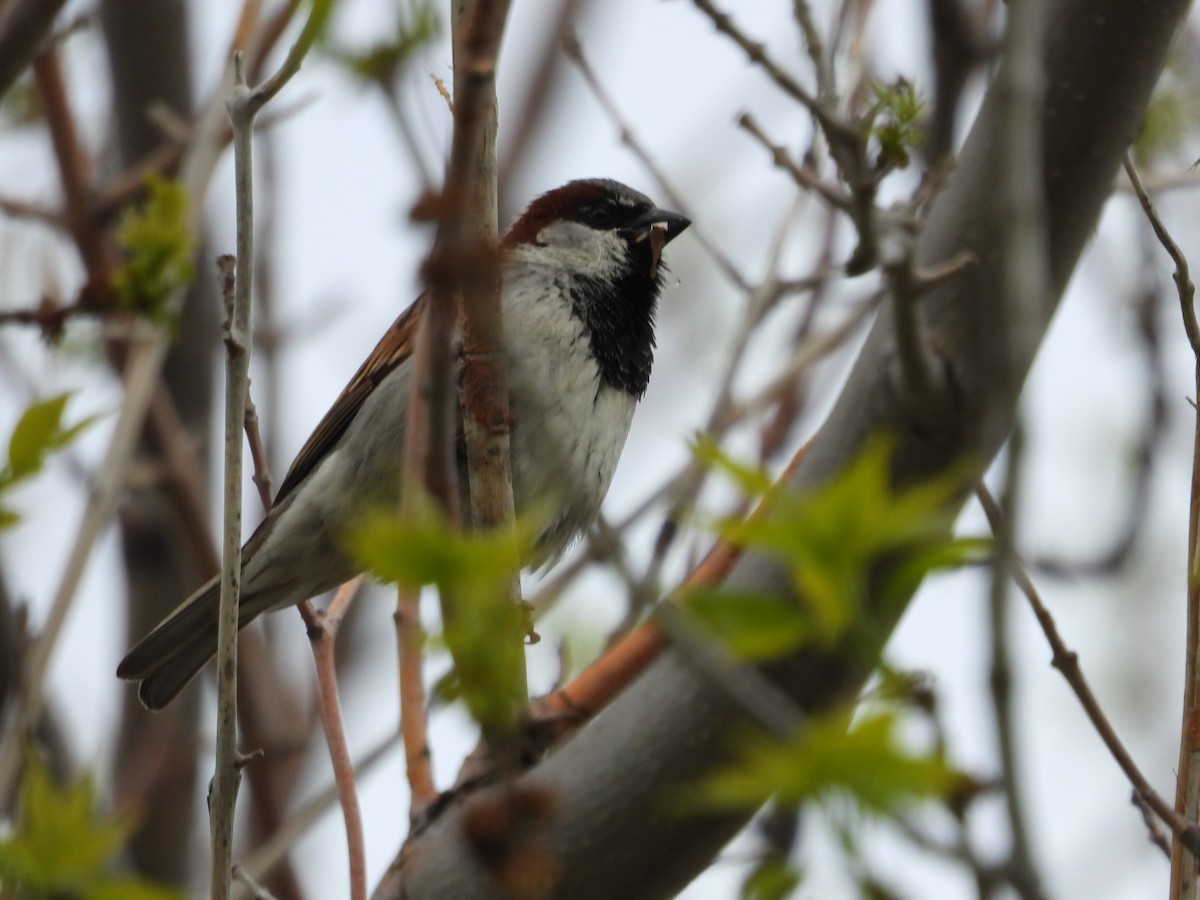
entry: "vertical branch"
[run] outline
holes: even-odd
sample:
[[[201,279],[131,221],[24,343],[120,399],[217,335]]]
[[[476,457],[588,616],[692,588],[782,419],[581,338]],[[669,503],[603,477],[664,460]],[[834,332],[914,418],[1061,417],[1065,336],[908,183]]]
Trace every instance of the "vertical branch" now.
[[[462,315],[464,368],[461,393],[469,468],[471,523],[481,529],[513,520],[513,502],[509,471],[509,436],[507,376],[502,343],[498,272],[493,260],[481,256],[477,265],[470,265],[462,282]],[[472,115],[476,121],[464,122],[464,127],[478,130],[474,158],[467,161],[469,178],[453,189],[463,191],[461,235],[465,249],[473,244],[481,252],[493,247],[497,238],[497,187],[496,154],[497,111],[494,59],[490,68],[475,69],[471,54],[479,48],[466,46],[478,36],[467,32],[477,16],[467,16],[484,5],[478,0],[455,0],[452,21],[456,98],[465,86],[461,81],[470,78],[477,101],[473,110],[461,105],[456,108],[456,128],[461,116]]]
[[[211,841],[211,896],[216,900],[230,896],[234,815],[240,776],[236,731],[237,699],[236,660],[241,571],[241,505],[243,429],[245,424],[250,348],[251,276],[253,261],[252,127],[254,112],[250,102],[252,93],[245,81],[241,54],[234,58],[235,83],[227,104],[232,125],[235,171],[237,272],[232,274],[235,261],[222,257],[224,281],[234,278],[232,302],[227,299],[225,332],[226,360],[226,384],[224,438],[223,535],[217,659],[218,705],[215,772],[210,797]]]
[[[1192,469],[1189,497],[1189,522],[1187,552],[1185,668],[1185,679],[1175,806],[1176,811],[1189,818],[1195,817],[1200,806],[1200,696],[1200,563],[1200,411],[1195,418]],[[1198,894],[1200,863],[1185,851],[1182,843],[1177,840],[1172,843],[1170,900],[1195,900]],[[1195,388],[1200,398],[1200,356],[1195,371]]]
[[[487,5],[481,0],[455,0],[453,19],[456,99],[465,91],[472,103],[456,102],[456,119],[463,115],[462,128],[479,132],[472,159],[465,160],[471,177],[455,190],[464,190],[463,239],[479,248],[479,265],[468,265],[462,287],[463,371],[460,392],[467,457],[472,527],[476,528],[511,527],[514,517],[506,359],[503,340],[499,269],[493,251],[497,236],[497,167],[496,156],[497,104],[495,87],[496,59],[503,20],[488,22]],[[527,680],[523,662],[518,654],[514,686],[514,715],[527,698]],[[520,604],[519,562],[514,560],[510,599]],[[522,641],[520,633],[500,638]]]
[[[1187,549],[1185,677],[1175,808],[1188,822],[1196,822],[1200,815],[1200,674],[1200,411],[1195,422],[1189,508],[1189,524]],[[1176,265],[1173,276],[1180,302],[1185,333],[1195,359],[1195,386],[1200,397],[1200,329],[1195,310],[1195,286],[1190,276],[1190,266],[1180,247],[1165,227],[1128,153],[1124,161],[1124,168],[1140,204],[1160,243]],[[1176,840],[1172,843],[1170,900],[1194,900],[1200,893],[1195,847],[1187,847],[1176,829]]]
[[[440,504],[451,520],[458,520],[458,496],[454,466],[455,410],[452,334],[458,315],[459,299],[469,282],[477,287],[475,293],[483,293],[497,276],[496,260],[473,218],[481,213],[491,223],[483,227],[495,234],[494,133],[488,138],[489,109],[494,124],[494,83],[497,52],[509,4],[506,0],[477,0],[471,3],[469,20],[462,24],[466,13],[458,8],[469,0],[457,0],[455,26],[464,30],[455,36],[455,80],[453,137],[443,191],[432,212],[438,227],[434,245],[423,271],[428,285],[428,301],[414,359],[415,377],[410,412],[406,466],[406,476],[405,507],[412,511],[412,494],[421,484]]]
[[[420,591],[401,587],[399,589],[398,605],[394,617],[399,664],[400,728],[405,757],[406,775],[410,791],[409,812],[410,826],[420,820],[438,797],[432,771],[425,706],[426,701],[422,668],[425,633],[420,620]]]
[[[350,876],[350,900],[366,900],[365,840],[360,809],[354,782],[354,767],[348,745],[337,687],[337,672],[334,650],[339,627],[362,582],[361,575],[341,586],[327,610],[318,616],[318,626],[308,628],[318,676],[321,719],[330,753],[337,791],[347,835]]]
[[[236,659],[241,568],[242,431],[245,425],[251,336],[251,289],[254,263],[253,248],[252,134],[256,114],[293,78],[332,10],[333,0],[316,0],[299,37],[278,70],[252,90],[246,82],[242,52],[233,54],[233,84],[226,105],[232,130],[235,166],[236,222],[236,274],[231,309],[227,309],[225,344],[227,353],[226,377],[223,546],[217,649],[218,701],[215,773],[210,795],[211,842],[212,846],[211,895],[215,900],[229,898],[231,889],[233,825],[240,770],[244,762],[237,749]]]
[[[1023,432],[1019,421],[1009,441],[1004,492],[1002,503],[1005,513],[994,530],[998,548],[992,570],[989,597],[991,655],[989,678],[997,745],[1010,835],[1011,847],[1007,866],[1012,886],[1024,900],[1042,900],[1045,896],[1033,861],[1020,785],[1013,696],[1013,677],[1009,644],[1009,614],[1011,610],[1009,589],[1010,572],[1018,565],[1013,528],[1023,454]]]
[[[464,402],[472,407],[465,427],[474,430],[475,464],[491,473],[472,487],[472,502],[486,521],[512,520],[511,480],[508,474],[508,429],[507,398],[501,354],[493,350],[499,335],[498,286],[499,270],[495,244],[495,74],[500,42],[509,9],[509,0],[456,0],[454,22],[454,129],[442,195],[425,211],[437,221],[437,234],[424,270],[428,289],[422,325],[416,341],[407,435],[402,513],[409,518],[420,514],[423,494],[433,497],[452,522],[460,521],[455,452],[457,397],[452,337],[459,314],[460,298],[467,294],[470,311],[466,314],[467,354],[472,372],[464,383]],[[419,692],[409,683],[420,666],[411,656],[420,642],[417,627],[417,603],[401,588],[398,593],[397,636],[404,658],[401,665],[402,693],[412,698]],[[410,759],[424,752],[414,717],[423,713],[410,707],[401,714]],[[441,596],[442,616],[448,627],[458,613],[454,596],[444,589]],[[512,721],[516,721],[524,695],[523,659],[517,653],[523,697],[514,699]]]

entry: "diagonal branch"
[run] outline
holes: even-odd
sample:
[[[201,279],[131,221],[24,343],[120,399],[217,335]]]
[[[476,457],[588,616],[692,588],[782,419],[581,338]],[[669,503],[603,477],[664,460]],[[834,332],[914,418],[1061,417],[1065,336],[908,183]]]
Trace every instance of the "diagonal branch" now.
[[[1053,667],[1059,670],[1076,696],[1096,731],[1131,784],[1137,801],[1169,827],[1182,846],[1195,855],[1200,855],[1200,829],[1175,810],[1150,784],[1119,737],[1085,678],[1076,653],[1069,648],[1023,563],[1014,556],[1007,561],[1011,577],[1025,596],[1051,648]],[[999,534],[1007,527],[999,505],[986,487],[980,484],[976,493],[994,533]]]

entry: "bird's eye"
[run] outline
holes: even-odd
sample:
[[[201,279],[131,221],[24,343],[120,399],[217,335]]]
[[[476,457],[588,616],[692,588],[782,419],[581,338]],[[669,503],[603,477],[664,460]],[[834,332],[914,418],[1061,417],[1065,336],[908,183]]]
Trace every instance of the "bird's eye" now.
[[[592,228],[600,230],[611,229],[619,226],[626,217],[627,211],[607,203],[600,203],[583,207],[577,216],[577,221]]]

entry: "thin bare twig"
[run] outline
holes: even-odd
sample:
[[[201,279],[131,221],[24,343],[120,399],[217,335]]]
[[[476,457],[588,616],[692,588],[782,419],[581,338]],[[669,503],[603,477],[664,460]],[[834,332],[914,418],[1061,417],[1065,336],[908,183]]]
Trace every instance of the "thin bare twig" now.
[[[1175,811],[1191,823],[1200,813],[1200,738],[1194,725],[1200,710],[1200,411],[1196,411],[1189,511],[1184,697],[1181,724],[1179,760],[1176,783]],[[1126,154],[1124,168],[1137,198],[1158,239],[1176,266],[1173,275],[1180,302],[1185,333],[1195,358],[1195,388],[1200,398],[1200,331],[1195,310],[1195,291],[1187,259],[1163,223],[1130,157]],[[1171,900],[1196,897],[1198,888],[1197,862],[1184,855],[1186,842],[1179,838],[1173,845],[1171,855]]]
[[[1010,438],[1005,476],[1004,505],[1007,515],[999,515],[999,505],[989,517],[997,543],[988,598],[991,657],[989,671],[989,683],[1011,845],[1007,865],[1012,873],[1012,887],[1026,900],[1044,900],[1045,895],[1032,857],[1019,775],[1014,712],[1011,657],[1008,639],[1008,626],[1010,606],[1008,588],[1011,571],[1015,569],[1016,551],[1014,547],[1013,512],[1024,454],[1021,424],[1017,423]]]
[[[1136,791],[1131,791],[1131,801],[1141,814],[1150,842],[1160,849],[1169,860],[1171,856],[1171,841],[1163,832],[1153,810]]]
[[[748,133],[765,149],[770,153],[773,164],[789,174],[798,186],[818,193],[830,206],[848,212],[852,209],[852,200],[844,191],[823,181],[819,174],[806,165],[796,163],[785,147],[772,142],[765,132],[750,113],[743,113],[737,120],[739,126]]]
[[[245,402],[244,428],[252,458],[252,479],[258,492],[264,511],[269,512],[272,505],[271,479],[268,460],[261,434],[257,409],[252,399],[248,381]]]
[[[568,32],[563,38],[564,52],[577,66],[599,103],[619,130],[621,142],[629,148],[656,180],[674,209],[685,212],[691,207],[673,186],[663,170],[640,141],[600,82],[584,55],[581,43],[574,32]],[[719,248],[698,222],[694,221],[688,230],[716,263],[721,272],[740,290],[747,291],[751,289],[750,281]]]
[[[763,44],[752,40],[737,27],[729,15],[721,11],[709,0],[693,0],[694,5],[710,19],[717,31],[729,38],[746,54],[748,58],[766,73],[771,80],[789,96],[798,101],[822,126],[841,130],[843,126],[833,118],[829,109],[773,60],[767,53]]]
[[[60,210],[33,202],[11,197],[0,197],[0,212],[14,219],[28,219],[40,222],[55,228],[61,228],[65,226],[65,220]]]
[[[835,71],[830,58],[826,51],[807,0],[793,0],[793,13],[803,33],[807,50],[814,67],[814,71],[818,89],[818,100],[825,104],[834,103],[836,95]]]
[[[285,861],[289,850],[295,843],[339,798],[339,791],[336,784],[331,784],[292,812],[291,816],[284,825],[274,832],[241,863],[241,867],[257,879],[266,878],[281,864]],[[395,738],[390,736],[364,755],[353,770],[360,775],[374,767],[395,744]],[[245,900],[246,891],[235,890],[235,900]]]
[[[1111,724],[1085,678],[1076,653],[1066,645],[1053,618],[1023,564],[1014,555],[1009,562],[1012,577],[1026,598],[1052,650],[1052,665],[1061,672],[1103,742],[1130,782],[1137,796],[1169,827],[1179,843],[1193,854],[1200,855],[1200,829],[1181,815],[1155,791],[1138,767]],[[981,485],[976,488],[976,494],[994,531],[999,532],[1004,528],[1000,507],[987,489]]]
[[[556,18],[547,30],[544,43],[532,57],[540,60],[528,82],[529,88],[522,100],[521,110],[510,120],[516,124],[506,134],[506,155],[500,167],[501,172],[499,182],[502,187],[510,185],[517,169],[532,160],[528,150],[530,143],[538,133],[541,125],[549,120],[546,114],[553,111],[555,104],[550,102],[552,93],[562,88],[564,82],[559,73],[563,63],[562,42],[574,23],[579,20],[591,0],[565,0],[559,6]]]
[[[1178,289],[1185,331],[1194,355],[1200,358],[1200,331],[1195,308],[1195,287],[1190,277],[1190,267],[1186,257],[1163,223],[1151,198],[1144,185],[1131,157],[1127,154],[1124,160],[1124,168],[1134,192],[1159,241],[1170,256],[1176,268],[1172,276]]]
[[[51,340],[61,335],[67,320],[73,318],[96,316],[99,311],[93,307],[80,303],[63,306],[56,305],[49,297],[44,297],[42,302],[36,307],[0,311],[0,327],[8,325],[25,325],[37,327],[47,339]]]
[[[673,648],[733,701],[761,727],[780,740],[790,738],[804,722],[803,711],[785,693],[754,667],[738,665],[719,643],[702,634],[694,624],[686,620],[676,606],[665,602],[656,606],[653,615],[655,624],[665,635]]]
[[[1164,296],[1157,278],[1147,278],[1132,287],[1133,296],[1128,300],[1135,319],[1137,349],[1142,359],[1145,375],[1145,400],[1142,407],[1148,411],[1146,420],[1138,425],[1134,432],[1136,442],[1131,452],[1123,454],[1129,458],[1132,472],[1126,479],[1132,483],[1123,502],[1125,510],[1116,517],[1122,527],[1109,546],[1084,558],[1074,559],[1055,553],[1033,557],[1027,561],[1032,571],[1073,579],[1116,575],[1132,560],[1148,517],[1154,485],[1154,469],[1170,417],[1168,378],[1162,338]],[[1149,271],[1154,268],[1152,257],[1153,246],[1144,247],[1145,265]],[[1153,245],[1155,240],[1149,232],[1142,243]]]
[[[234,880],[241,883],[248,889],[253,900],[277,900],[274,896],[266,887],[261,884],[240,864],[234,864],[232,872]]]
[[[227,900],[231,890],[234,815],[240,775],[237,745],[236,659],[241,579],[241,513],[242,435],[246,422],[246,404],[251,343],[251,286],[254,265],[253,236],[252,137],[255,114],[294,76],[323,26],[332,6],[328,1],[315,3],[300,35],[280,68],[254,90],[246,83],[243,54],[238,50],[233,57],[233,86],[226,103],[233,134],[237,231],[237,252],[232,307],[226,326],[226,370],[223,544],[217,656],[218,688],[216,763],[210,799],[212,859],[211,864],[211,887],[213,900]]]
[[[226,350],[226,394],[225,399],[223,511],[220,604],[218,619],[217,679],[218,685],[216,763],[209,799],[212,853],[210,881],[213,900],[223,900],[230,896],[233,854],[233,830],[236,800],[241,777],[237,744],[237,651],[238,613],[241,584],[241,516],[242,446],[249,367],[249,286],[236,280],[237,259],[224,254],[218,261],[226,307],[224,338]],[[239,255],[253,253],[249,230],[252,214],[247,205],[251,190],[248,130],[240,134],[240,124],[235,122],[235,179],[238,213],[237,240]],[[235,92],[245,86],[239,63]],[[242,275],[249,271],[242,265]]]
[[[91,193],[91,173],[85,148],[74,119],[56,48],[51,47],[37,56],[34,62],[34,72],[62,184],[66,222],[89,276],[104,278],[112,267],[112,255],[101,233],[92,220]]]

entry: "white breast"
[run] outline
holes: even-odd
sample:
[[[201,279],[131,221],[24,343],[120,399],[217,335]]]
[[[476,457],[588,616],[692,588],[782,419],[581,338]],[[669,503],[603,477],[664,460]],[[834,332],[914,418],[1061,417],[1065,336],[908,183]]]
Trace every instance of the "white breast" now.
[[[505,269],[503,309],[511,401],[514,497],[518,510],[532,505],[553,510],[554,518],[543,537],[543,552],[549,561],[559,554],[574,535],[594,519],[611,481],[629,429],[636,402],[630,394],[604,384],[590,349],[589,339],[582,320],[572,313],[563,285],[555,283],[556,274],[547,268],[509,264]]]

